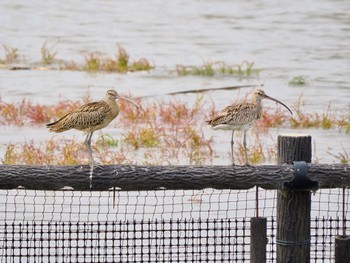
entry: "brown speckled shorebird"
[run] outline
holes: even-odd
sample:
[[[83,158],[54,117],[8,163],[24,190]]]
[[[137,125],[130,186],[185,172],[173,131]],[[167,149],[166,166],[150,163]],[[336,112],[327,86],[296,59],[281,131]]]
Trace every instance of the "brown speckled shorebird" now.
[[[252,126],[254,122],[260,118],[262,114],[262,99],[268,99],[276,102],[284,106],[292,115],[292,111],[284,104],[278,100],[273,98],[266,95],[264,91],[260,89],[255,89],[253,92],[252,101],[247,103],[247,101],[236,103],[226,107],[220,112],[209,120],[205,121],[215,129],[228,130],[232,130],[231,145],[231,151],[232,163],[234,166],[233,147],[234,130],[240,130],[244,132],[243,144],[245,151],[245,164],[248,165],[248,161],[246,143],[246,133],[248,129]]]
[[[119,108],[116,100],[119,99],[125,100],[133,104],[138,108],[137,104],[131,100],[120,96],[115,90],[107,90],[104,100],[88,103],[81,106],[70,112],[58,120],[52,123],[47,124],[47,128],[49,128],[49,131],[58,133],[73,129],[86,132],[87,134],[86,138],[84,142],[88,150],[92,166],[93,167],[95,163],[93,158],[91,146],[91,138],[95,130],[99,130],[105,127],[114,119],[118,116],[119,112]]]

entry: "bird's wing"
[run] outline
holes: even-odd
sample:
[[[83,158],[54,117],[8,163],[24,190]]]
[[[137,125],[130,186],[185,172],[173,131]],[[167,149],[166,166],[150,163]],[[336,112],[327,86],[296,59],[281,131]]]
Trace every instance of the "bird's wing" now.
[[[99,101],[97,102],[93,102],[85,104],[77,108],[64,116],[54,123],[53,122],[53,126],[56,126],[58,131],[60,130],[64,131],[65,130],[74,129],[83,130],[100,124],[104,119],[111,111],[111,108],[103,101]],[[55,129],[54,127],[51,128]]]
[[[208,123],[208,124],[213,126],[213,127],[224,124],[227,125],[231,125],[238,126],[245,125],[259,118],[260,116],[259,110],[258,110],[254,104],[249,103],[245,103],[243,104],[235,104],[228,106],[225,108],[215,116],[206,122]]]

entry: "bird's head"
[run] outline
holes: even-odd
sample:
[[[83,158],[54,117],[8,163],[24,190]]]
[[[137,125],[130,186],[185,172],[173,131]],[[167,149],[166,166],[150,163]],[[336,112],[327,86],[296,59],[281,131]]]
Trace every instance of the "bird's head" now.
[[[119,98],[119,94],[114,90],[109,90],[107,91],[105,96],[106,100],[115,100]]]
[[[262,99],[268,99],[276,102],[280,104],[286,108],[291,114],[293,114],[292,112],[285,104],[278,100],[267,95],[266,94],[263,90],[259,89],[255,89],[253,92],[253,100],[258,101],[256,102],[261,102]]]
[[[115,100],[119,99],[124,100],[132,104],[138,109],[139,109],[139,106],[136,104],[137,103],[127,98],[121,96],[114,90],[107,90],[105,97],[105,100]]]
[[[268,97],[265,92],[261,89],[255,89],[253,92],[253,97],[256,99],[261,100],[265,98],[269,98]]]

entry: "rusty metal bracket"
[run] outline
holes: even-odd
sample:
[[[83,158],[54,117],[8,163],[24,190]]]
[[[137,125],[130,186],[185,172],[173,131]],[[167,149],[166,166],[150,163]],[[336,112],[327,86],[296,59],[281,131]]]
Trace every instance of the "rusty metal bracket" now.
[[[293,162],[294,168],[294,177],[292,181],[286,182],[283,183],[283,189],[286,190],[313,190],[318,189],[319,183],[311,180],[307,175],[307,163],[304,161],[295,161]]]

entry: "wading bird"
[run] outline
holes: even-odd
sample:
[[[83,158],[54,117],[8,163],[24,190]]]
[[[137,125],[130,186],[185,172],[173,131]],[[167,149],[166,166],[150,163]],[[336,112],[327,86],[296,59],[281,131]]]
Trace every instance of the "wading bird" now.
[[[231,145],[231,151],[232,163],[234,166],[233,146],[234,130],[240,130],[244,132],[243,144],[245,152],[245,164],[248,165],[248,161],[246,143],[246,133],[248,129],[252,126],[254,122],[260,118],[262,114],[262,99],[268,99],[274,101],[284,106],[292,115],[292,111],[283,103],[278,100],[266,95],[264,91],[260,89],[254,89],[253,94],[251,102],[245,101],[233,104],[225,108],[220,112],[209,120],[205,121],[215,130],[232,130]]]
[[[55,132],[60,133],[72,129],[74,129],[88,133],[84,142],[87,148],[92,166],[93,167],[95,163],[93,158],[91,146],[91,138],[95,130],[99,130],[105,127],[114,119],[118,116],[119,112],[119,107],[116,101],[117,99],[121,99],[129,102],[133,104],[138,108],[138,105],[133,101],[126,98],[122,97],[114,90],[107,90],[104,100],[93,102],[88,103],[81,106],[75,109],[64,116],[58,120],[52,123],[46,124],[50,132]]]

